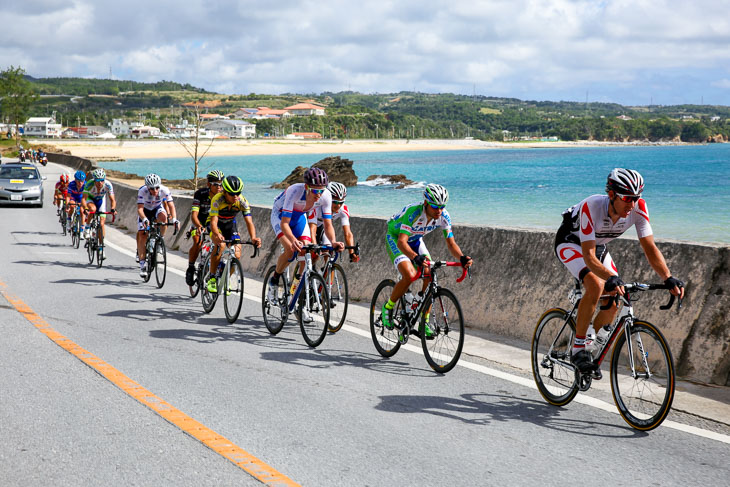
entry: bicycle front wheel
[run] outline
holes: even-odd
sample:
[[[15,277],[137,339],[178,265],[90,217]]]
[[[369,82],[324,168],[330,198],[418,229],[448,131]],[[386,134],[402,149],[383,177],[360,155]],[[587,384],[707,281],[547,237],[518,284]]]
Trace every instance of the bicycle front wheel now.
[[[201,288],[202,277],[202,265],[196,264],[194,276],[193,285],[189,286],[190,297],[195,298],[198,294]]]
[[[306,277],[306,287],[300,291],[299,300],[297,310],[297,317],[304,340],[311,347],[316,347],[321,344],[326,335],[329,323],[330,305],[328,292],[323,277],[315,272],[310,272]]]
[[[97,237],[96,252],[97,267],[99,268],[103,266],[102,265],[104,258],[104,237],[99,233]]]
[[[228,273],[224,273],[222,279],[224,283],[223,295],[224,303],[224,309],[228,323],[234,323],[239,316],[243,301],[244,279],[241,263],[236,257],[231,257]]]
[[[201,289],[201,297],[203,308],[205,313],[210,313],[214,308],[219,293],[210,293],[207,289],[207,284],[206,280],[210,274],[210,260],[211,256],[209,254],[203,266],[202,274]]]
[[[539,320],[533,335],[531,351],[531,361],[533,374],[538,390],[547,402],[556,406],[564,406],[574,399],[579,390],[578,378],[574,367],[569,363],[575,334],[575,323],[564,309],[556,308],[546,311]]]
[[[629,425],[638,430],[647,431],[655,428],[663,422],[670,410],[675,390],[675,375],[671,352],[661,332],[653,325],[647,322],[637,321],[633,323],[628,340],[625,331],[618,337],[612,353],[611,370],[611,383],[614,400],[620,414]]]
[[[397,318],[401,313],[401,304],[402,300],[398,300],[392,314],[392,323],[393,325],[390,329],[382,324],[381,310],[384,304],[389,300],[395,285],[394,281],[390,279],[386,279],[379,283],[375,291],[371,302],[370,311],[370,328],[372,340],[377,351],[384,357],[390,357],[396,354],[401,345],[398,339],[398,327],[396,323]]]
[[[345,321],[348,307],[348,283],[343,268],[338,264],[333,264],[329,273],[325,278],[330,296],[330,323],[328,327],[330,332],[335,333],[341,329]]]
[[[75,216],[72,222],[71,232],[72,242],[72,247],[78,249],[80,244],[80,225],[78,220]]]
[[[445,373],[449,371],[457,364],[463,348],[464,338],[464,324],[462,311],[458,300],[450,290],[442,288],[433,296],[428,323],[422,315],[419,331],[425,358],[433,370],[439,373]]]
[[[90,233],[89,237],[86,241],[87,254],[89,262],[89,264],[93,264],[95,257],[96,248],[95,250],[96,240],[96,232],[93,228],[89,233]]]
[[[161,237],[156,240],[154,250],[154,267],[156,280],[158,288],[162,288],[165,282],[166,276],[166,246],[163,238]]]
[[[271,334],[275,335],[279,333],[288,319],[289,312],[287,303],[288,297],[288,285],[285,274],[279,275],[279,284],[269,292],[269,283],[275,271],[276,267],[272,265],[266,272],[263,283],[262,298],[262,312],[264,321],[267,328]]]

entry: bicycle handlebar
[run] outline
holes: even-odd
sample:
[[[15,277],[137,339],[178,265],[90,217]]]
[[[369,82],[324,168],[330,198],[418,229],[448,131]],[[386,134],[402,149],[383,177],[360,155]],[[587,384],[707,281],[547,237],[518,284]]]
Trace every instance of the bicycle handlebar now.
[[[251,241],[231,240],[223,240],[223,243],[227,244],[242,245],[249,245],[253,246],[254,250],[254,252],[251,258],[254,258],[258,256],[259,251],[259,247],[255,247],[257,246]]]
[[[644,283],[634,282],[624,284],[624,288],[627,292],[655,290],[668,290],[673,289],[673,287],[663,283]],[[614,303],[618,303],[620,297],[617,293],[615,296],[607,295],[602,295],[601,298],[610,298],[609,304],[600,306],[600,310],[608,310]],[[667,310],[671,309],[677,297],[676,295],[670,294],[670,300],[664,305],[658,306],[662,310]],[[678,302],[677,310],[681,309],[683,299],[679,297]]]
[[[424,261],[424,265],[420,267],[416,275],[411,282],[414,282],[422,277],[423,270],[426,263],[428,263],[429,268],[434,269],[434,270],[444,266],[449,267],[462,267],[463,271],[460,277],[455,280],[459,283],[465,279],[467,275],[471,277],[470,271],[470,267],[463,267],[460,262],[438,261]]]
[[[107,215],[112,214],[112,223],[114,223],[116,218],[116,211],[104,212],[95,211],[93,212],[89,211],[87,215],[87,217],[91,218],[95,214],[103,215]]]

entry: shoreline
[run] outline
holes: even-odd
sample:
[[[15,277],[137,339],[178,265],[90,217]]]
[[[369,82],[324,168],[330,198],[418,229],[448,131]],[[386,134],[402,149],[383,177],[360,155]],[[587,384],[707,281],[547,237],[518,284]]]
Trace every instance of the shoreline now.
[[[623,147],[660,146],[682,146],[699,145],[680,142],[603,142],[591,141],[559,142],[488,142],[476,140],[429,139],[367,140],[318,140],[314,141],[300,140],[225,139],[214,141],[205,157],[223,156],[280,155],[313,154],[336,154],[374,152],[438,151],[461,150],[518,149],[566,148]],[[190,156],[179,142],[171,140],[128,140],[106,141],[55,140],[51,143],[61,150],[67,151],[75,156],[93,159],[116,160],[165,158],[185,158]],[[204,151],[208,146],[209,141],[205,140],[199,143],[199,150]]]

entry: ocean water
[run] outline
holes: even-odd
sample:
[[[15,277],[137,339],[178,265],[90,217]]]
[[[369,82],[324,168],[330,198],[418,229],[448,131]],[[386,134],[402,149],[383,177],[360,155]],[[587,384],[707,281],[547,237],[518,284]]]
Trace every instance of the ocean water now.
[[[389,217],[408,204],[422,201],[422,187],[429,182],[443,184],[450,192],[449,211],[455,223],[553,230],[560,224],[562,211],[589,195],[603,193],[607,174],[615,167],[627,167],[640,171],[646,182],[644,194],[656,238],[730,244],[730,143],[692,146],[491,149],[459,151],[344,153],[308,155],[232,156],[205,158],[201,165],[203,174],[213,168],[241,177],[245,183],[244,194],[252,204],[271,205],[280,190],[268,189],[272,183],[281,181],[298,165],[310,165],[329,155],[339,155],[354,161],[354,169],[360,181],[357,187],[348,188],[347,202],[352,214]],[[192,176],[190,158],[166,159],[143,159],[103,163],[103,167],[141,175],[156,171],[163,179],[184,179]],[[403,174],[417,183],[405,189],[396,189],[392,186],[373,186],[363,181],[371,174]],[[636,236],[632,228],[626,235]]]

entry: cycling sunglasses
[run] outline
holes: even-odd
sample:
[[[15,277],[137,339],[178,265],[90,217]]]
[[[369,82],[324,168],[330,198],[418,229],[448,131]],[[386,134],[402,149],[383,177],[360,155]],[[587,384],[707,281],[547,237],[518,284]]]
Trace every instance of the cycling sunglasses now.
[[[338,201],[334,200],[333,199],[332,204],[336,204],[340,205],[344,204],[344,201]]]
[[[445,205],[437,205],[429,203],[429,205],[432,209],[436,210],[440,210],[445,208]]]
[[[319,189],[309,188],[310,191],[315,195],[322,195],[326,189],[326,188]]]
[[[160,186],[157,186],[149,188],[149,190],[159,190],[160,188]]]
[[[213,183],[209,183],[213,186],[222,187],[222,183],[218,182],[211,182]]]
[[[617,194],[617,197],[621,199],[622,201],[626,203],[636,202],[642,197],[640,196],[635,196],[621,195]]]

